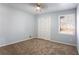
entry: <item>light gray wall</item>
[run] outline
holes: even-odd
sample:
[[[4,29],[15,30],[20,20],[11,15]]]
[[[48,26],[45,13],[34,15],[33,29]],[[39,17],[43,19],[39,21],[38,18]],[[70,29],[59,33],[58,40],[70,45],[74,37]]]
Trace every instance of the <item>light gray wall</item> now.
[[[70,35],[59,34],[58,31],[58,16],[64,14],[69,14],[74,13],[75,15],[75,9],[63,11],[58,12],[54,12],[43,14],[40,16],[40,15],[38,16],[36,15],[32,15],[27,12],[25,12],[21,10],[14,8],[13,8],[9,6],[3,5],[5,4],[0,4],[0,46],[6,45],[7,44],[16,42],[24,39],[24,38],[28,39],[30,35],[33,37],[37,37],[37,27],[38,23],[37,25],[37,19],[39,16],[42,17],[45,16],[51,16],[52,18],[52,23],[51,27],[52,25],[51,30],[51,40],[54,41],[60,42],[73,45],[77,45],[76,44],[75,34],[74,36]]]
[[[77,11],[77,44],[78,54],[79,52],[79,6],[78,4]]]
[[[71,14],[75,14],[76,9],[75,11],[75,9],[70,9],[72,10],[68,10],[56,12],[47,13],[39,15],[38,18],[41,17],[47,16],[51,16],[51,20],[52,18],[51,23],[52,23],[51,26],[51,40],[53,41],[62,43],[76,46],[76,39],[75,35],[71,35],[63,34],[58,33],[59,23],[58,16],[60,15]]]
[[[34,17],[35,21],[34,26],[34,32],[35,38],[37,38],[38,32],[38,19],[37,21],[38,17],[37,16],[39,15],[34,15],[35,19]]]
[[[8,44],[14,43],[18,41],[23,40],[25,37],[26,39],[29,38],[30,34],[32,37],[35,37],[36,33],[35,35],[35,19],[34,15],[32,15],[26,12],[19,10],[15,8],[9,7],[11,6],[7,6],[4,4],[0,4],[0,46],[2,46]]]

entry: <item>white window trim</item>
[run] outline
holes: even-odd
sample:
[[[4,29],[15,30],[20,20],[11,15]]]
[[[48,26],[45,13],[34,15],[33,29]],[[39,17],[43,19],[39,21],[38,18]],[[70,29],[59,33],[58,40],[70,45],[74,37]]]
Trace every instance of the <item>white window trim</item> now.
[[[74,32],[73,34],[62,32],[60,32],[60,17],[63,16],[72,15],[70,14],[65,14],[63,15],[59,15],[58,18],[58,33],[61,34],[71,35],[75,35],[75,29]],[[74,13],[73,15],[75,16]],[[75,27],[74,26],[74,28],[75,28]]]

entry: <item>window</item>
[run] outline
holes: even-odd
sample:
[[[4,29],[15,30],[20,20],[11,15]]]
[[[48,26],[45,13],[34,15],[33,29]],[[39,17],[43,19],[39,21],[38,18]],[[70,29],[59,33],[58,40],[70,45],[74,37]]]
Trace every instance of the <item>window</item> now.
[[[73,35],[75,32],[75,15],[73,14],[69,14],[67,15],[63,15],[59,16],[59,33],[68,34],[69,34]]]

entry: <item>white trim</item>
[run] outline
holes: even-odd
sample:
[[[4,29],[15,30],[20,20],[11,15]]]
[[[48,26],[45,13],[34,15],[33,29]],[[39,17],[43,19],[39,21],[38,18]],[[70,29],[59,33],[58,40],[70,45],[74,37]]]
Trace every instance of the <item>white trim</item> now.
[[[59,43],[68,45],[75,46],[76,46],[76,44],[72,44],[63,42],[52,40],[50,40],[50,41]]]
[[[47,40],[49,41],[59,43],[68,45],[75,46],[77,45],[75,44],[73,44],[62,42],[50,39],[51,40]],[[43,39],[46,40],[48,39]],[[41,37],[40,39],[42,39]],[[39,38],[39,37],[38,36],[38,38]]]
[[[74,15],[74,17],[76,16],[72,13],[70,14],[63,14],[58,16],[58,26],[59,24],[58,29],[58,33],[61,34],[71,35],[75,35],[75,29],[73,34],[62,32],[64,33],[60,32],[60,17],[63,16]],[[74,28],[75,28],[75,27],[74,26]]]
[[[1,45],[0,46],[1,47],[13,44],[21,42],[26,40],[33,39],[31,38],[25,38],[27,39],[19,40],[15,42],[6,43]],[[53,40],[52,41],[51,39],[47,41],[55,42],[68,45],[75,46],[77,45],[75,44],[76,45],[72,44],[66,43]],[[44,40],[46,40],[45,38]],[[41,39],[41,38],[40,37],[40,39]],[[79,50],[78,51],[79,53]]]
[[[27,39],[17,40],[16,42],[4,43],[1,45],[0,46],[1,47],[13,44],[21,42],[26,40],[33,39],[31,38],[25,38]]]

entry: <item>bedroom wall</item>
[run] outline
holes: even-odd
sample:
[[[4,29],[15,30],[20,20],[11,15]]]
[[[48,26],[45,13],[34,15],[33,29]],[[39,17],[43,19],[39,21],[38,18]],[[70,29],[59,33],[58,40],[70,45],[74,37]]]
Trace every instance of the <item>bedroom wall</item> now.
[[[36,33],[35,35],[35,20],[34,15],[31,14],[23,11],[21,10],[19,10],[15,8],[13,8],[9,6],[4,4],[0,4],[0,46],[4,46],[5,45],[10,44],[21,41],[26,38],[27,40],[29,37],[30,36],[35,37]]]
[[[21,41],[25,39],[25,38],[28,39],[30,35],[33,37],[37,37],[38,32],[37,31],[37,27],[38,23],[37,25],[37,19],[40,17],[47,16],[51,16],[52,20],[52,24],[51,27],[52,25],[51,30],[52,30],[51,33],[51,40],[54,41],[63,43],[72,45],[76,45],[76,42],[75,35],[71,35],[59,34],[58,31],[58,17],[59,15],[68,14],[74,13],[75,15],[75,9],[67,10],[66,11],[54,12],[42,14],[40,15],[42,16],[38,15],[33,15],[29,13],[22,10],[17,9],[6,5],[4,4],[0,4],[0,46],[2,46],[13,43]]]
[[[38,35],[38,22],[37,18],[38,20],[38,15],[34,15],[35,17],[35,28],[34,26],[35,30],[34,32],[35,34],[36,39]]]
[[[52,25],[51,23],[51,40],[57,42],[64,43],[65,44],[72,45],[76,46],[76,36],[75,35],[71,35],[63,34],[58,33],[58,28],[59,24],[58,21],[59,23],[58,17],[59,15],[70,14],[75,14],[76,10],[74,9],[70,9],[72,10],[68,10],[56,12],[47,13],[39,15],[38,18],[46,16],[50,16],[52,20],[51,21]]]

